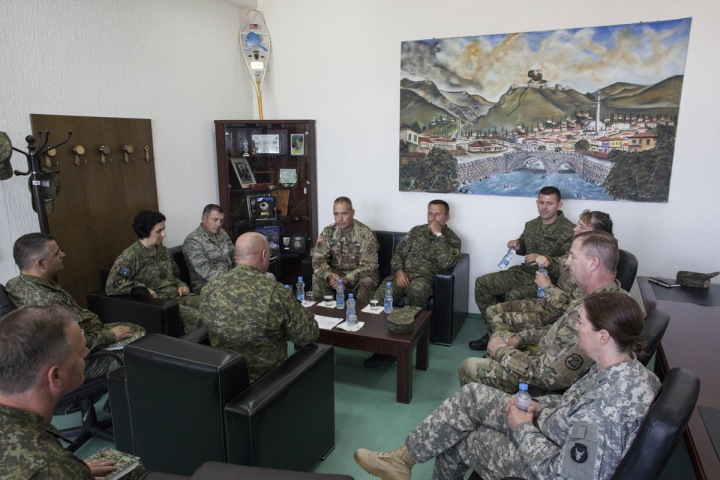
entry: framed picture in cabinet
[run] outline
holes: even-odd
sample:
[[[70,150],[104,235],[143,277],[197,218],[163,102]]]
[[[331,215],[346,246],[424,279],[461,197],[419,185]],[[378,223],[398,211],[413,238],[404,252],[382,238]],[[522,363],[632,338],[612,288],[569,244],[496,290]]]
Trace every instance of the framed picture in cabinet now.
[[[231,162],[233,166],[235,172],[242,188],[247,188],[252,185],[256,185],[256,181],[247,159],[245,158],[231,158]]]

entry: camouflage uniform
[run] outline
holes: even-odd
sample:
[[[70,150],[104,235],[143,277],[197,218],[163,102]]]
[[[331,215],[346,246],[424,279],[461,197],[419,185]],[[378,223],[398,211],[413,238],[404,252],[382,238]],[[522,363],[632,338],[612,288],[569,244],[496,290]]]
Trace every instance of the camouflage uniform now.
[[[526,223],[524,231],[518,240],[520,245],[517,255],[540,254],[549,257],[558,257],[569,252],[574,236],[573,229],[575,225],[565,218],[562,211],[558,211],[558,217],[552,224],[544,225],[540,216]],[[538,267],[525,262],[519,265],[513,266],[506,270],[490,273],[477,278],[475,284],[475,300],[481,313],[485,312],[488,307],[496,303],[498,295],[509,292],[524,286],[533,287]],[[520,295],[526,295],[529,291],[522,288]],[[514,295],[510,298],[505,299],[509,301],[519,299]],[[557,281],[557,275],[551,275],[551,281]]]
[[[97,349],[106,348],[115,346],[116,338],[110,328],[121,325],[131,328],[135,334],[145,335],[145,329],[132,323],[115,323],[103,324],[98,316],[89,310],[81,308],[70,294],[54,281],[47,282],[32,276],[21,274],[7,282],[6,289],[9,297],[16,307],[44,306],[59,305],[69,309],[75,317],[84,333],[87,347],[91,352]],[[101,376],[113,370],[119,366],[117,361],[111,357],[101,355],[85,360],[85,379]],[[122,350],[112,352],[123,359]]]
[[[512,394],[518,390],[519,383],[526,383],[551,391],[564,390],[585,374],[590,366],[594,363],[580,347],[576,324],[585,294],[579,289],[574,293],[579,294],[559,320],[551,325],[524,331],[519,333],[498,331],[492,337],[510,337],[514,335],[519,341],[519,348],[529,345],[538,345],[538,351],[521,351],[506,345],[499,346],[493,354],[492,358],[469,358],[464,361],[458,371],[461,386],[471,382],[480,382]],[[589,293],[610,292],[621,292],[630,295],[621,288],[619,280],[596,289]]]
[[[316,298],[322,298],[325,293],[333,291],[327,279],[333,273],[347,278],[346,295],[350,290],[360,302],[368,303],[379,281],[378,264],[378,244],[375,234],[370,228],[358,221],[354,220],[349,242],[336,224],[332,224],[325,228],[318,238],[314,251],[312,263],[314,274],[312,280],[313,290]]]
[[[207,282],[228,270],[236,266],[234,246],[230,238],[224,229],[220,229],[219,233],[213,236],[207,233],[201,225],[185,238],[182,249],[189,272],[192,289],[195,293],[199,293]]]
[[[550,258],[549,273],[560,274],[557,285],[550,284],[545,288],[546,298],[528,298],[521,300],[508,301],[488,307],[484,316],[489,334],[496,331],[501,331],[519,332],[546,325],[564,313],[576,295],[574,293],[579,287],[575,284],[569,271],[565,265],[566,255],[559,258]],[[583,295],[581,290],[577,295]]]
[[[179,269],[168,249],[162,245],[156,245],[148,249],[138,241],[125,250],[116,260],[109,274],[106,285],[106,294],[111,295],[130,294],[133,287],[144,287],[155,291],[159,299],[169,299],[177,301],[179,305],[180,318],[186,333],[192,332],[203,324],[201,315],[199,311],[199,297],[193,293],[181,297],[178,292],[179,288],[188,286],[179,279]]]
[[[461,479],[469,467],[486,480],[493,480],[505,477],[531,478],[540,480],[561,479],[610,479],[635,439],[642,421],[661,386],[657,377],[643,366],[633,355],[633,359],[599,371],[594,364],[587,375],[574,384],[562,395],[549,395],[535,398],[543,408],[536,421],[521,423],[513,432],[509,429],[505,412],[510,399],[509,395],[482,384],[468,384],[447,400],[408,436],[405,443],[412,458],[417,462],[424,462],[436,457],[433,479]]]
[[[69,442],[50,422],[36,414],[0,404],[0,478],[21,480],[26,479],[53,479],[94,480],[90,469],[84,462],[61,446],[58,439]]]
[[[300,345],[305,345],[316,340],[319,335],[318,325],[314,318],[293,296],[282,284],[268,279],[254,267],[239,264],[236,268],[222,274],[208,283],[201,293],[201,309],[209,335],[211,345],[233,351],[242,355],[246,360],[250,381],[254,382],[287,360],[287,340]]]
[[[391,271],[403,270],[410,282],[408,289],[397,286],[395,274],[389,276],[382,281],[375,292],[374,297],[380,300],[384,299],[386,284],[390,281],[393,291],[394,302],[408,296],[408,305],[425,308],[429,297],[434,294],[437,273],[442,269],[451,268],[456,265],[460,257],[461,240],[447,225],[443,228],[441,236],[437,236],[430,231],[426,223],[415,227],[405,236],[397,246],[391,261]]]

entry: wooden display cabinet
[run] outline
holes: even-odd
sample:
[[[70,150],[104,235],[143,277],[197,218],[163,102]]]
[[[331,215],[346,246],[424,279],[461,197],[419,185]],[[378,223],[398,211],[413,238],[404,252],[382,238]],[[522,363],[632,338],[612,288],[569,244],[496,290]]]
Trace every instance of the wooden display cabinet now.
[[[215,123],[220,204],[226,212],[225,229],[233,241],[243,233],[259,230],[269,238],[273,256],[277,255],[280,260],[276,275],[281,283],[294,285],[301,274],[301,261],[307,257],[318,235],[315,140],[315,120],[217,120]]]

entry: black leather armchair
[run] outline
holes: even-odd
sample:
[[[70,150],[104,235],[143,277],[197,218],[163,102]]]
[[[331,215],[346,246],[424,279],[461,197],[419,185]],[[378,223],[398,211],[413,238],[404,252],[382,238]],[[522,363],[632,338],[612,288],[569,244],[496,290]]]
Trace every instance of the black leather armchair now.
[[[641,337],[646,343],[643,353],[637,357],[646,367],[649,361],[659,346],[668,326],[670,318],[669,314],[661,310],[656,309],[649,312],[646,316]]]
[[[129,322],[137,324],[145,328],[148,333],[158,333],[174,337],[181,337],[183,330],[179,315],[179,304],[173,300],[151,298],[147,299],[133,297],[129,295],[106,295],[104,289],[88,294],[88,308],[102,318],[105,323],[122,322]],[[181,246],[177,246],[170,249],[174,259],[180,269],[180,279],[189,285],[189,274]],[[101,285],[105,287],[111,266],[107,266],[100,269]]]
[[[192,341],[160,335],[149,335],[125,347],[125,367],[110,373],[108,384],[115,428],[116,448],[141,457],[146,469],[188,476],[207,460],[247,465],[306,471],[334,448],[334,355],[332,346],[311,344],[299,350],[279,367],[250,386],[244,358],[236,353],[192,342],[206,340],[206,328],[202,327],[188,336]]]
[[[353,477],[345,475],[325,474],[300,472],[235,465],[213,462],[208,462],[203,465],[189,477],[153,472],[147,472],[140,480],[236,480],[240,479],[247,480],[353,480]]]
[[[436,276],[436,294],[430,298],[426,307],[433,312],[430,330],[430,338],[434,343],[444,345],[451,345],[467,315],[469,288],[469,254],[461,254],[460,260],[454,268],[441,270]],[[396,247],[407,233],[401,232],[375,231],[379,246],[378,253],[379,271],[381,280],[392,274],[390,263]],[[306,283],[306,290],[312,289],[312,259],[309,257],[303,260],[302,267],[303,277]],[[406,299],[403,300],[398,306],[406,305]]]
[[[619,249],[619,259],[617,268],[616,277],[620,282],[622,288],[629,293],[636,277],[638,267],[638,261],[635,255],[623,249]]]

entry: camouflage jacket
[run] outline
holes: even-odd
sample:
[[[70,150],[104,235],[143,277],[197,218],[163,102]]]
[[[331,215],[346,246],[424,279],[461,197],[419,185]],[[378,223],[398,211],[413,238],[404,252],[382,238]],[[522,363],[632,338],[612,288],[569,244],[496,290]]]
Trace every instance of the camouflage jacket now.
[[[89,310],[81,308],[70,294],[54,281],[47,282],[31,276],[22,274],[8,281],[6,288],[9,297],[16,307],[61,305],[72,311],[85,334],[86,346],[90,351],[116,341],[115,334],[103,325],[99,317]]]
[[[239,353],[245,358],[251,383],[255,381],[287,360],[287,341],[302,345],[315,341],[319,335],[318,325],[314,318],[293,296],[283,285],[266,277],[255,268],[247,265],[239,265],[233,269],[220,275],[208,283],[202,291],[200,308],[208,331],[211,345]]]
[[[230,238],[224,229],[220,229],[219,233],[213,237],[205,231],[201,225],[186,237],[183,244],[182,250],[189,272],[192,290],[198,294],[206,283],[226,271],[235,267],[236,263],[234,246]]]
[[[525,224],[525,228],[519,239],[520,247],[517,252],[520,255],[526,255],[532,253],[541,254],[547,257],[558,257],[568,253],[572,244],[574,236],[573,228],[576,226],[572,222],[566,219],[562,211],[558,211],[558,217],[552,224],[545,226],[539,216]],[[520,267],[529,273],[535,273],[537,266],[530,265],[529,263],[523,263]],[[553,279],[558,277],[553,275]]]
[[[430,231],[427,224],[413,227],[396,247],[391,262],[392,271],[402,270],[407,274],[417,274],[434,276],[442,269],[454,267],[460,259],[461,239],[446,225],[443,229],[441,236],[437,236]]]
[[[493,357],[504,367],[529,381],[524,383],[533,383],[533,378],[539,378],[553,386],[552,390],[560,390],[568,387],[585,374],[594,362],[579,346],[579,339],[576,324],[579,317],[579,311],[585,294],[579,289],[575,291],[576,296],[565,313],[555,323],[518,333],[519,346],[538,345],[538,355],[531,355],[503,344],[495,350]],[[622,289],[618,279],[589,293],[608,292],[620,292],[630,295]]]
[[[145,287],[154,291],[162,299],[175,299],[179,297],[178,289],[182,287],[189,287],[179,279],[179,268],[175,262],[169,250],[164,245],[156,245],[149,249],[144,247],[138,240],[125,250],[116,260],[109,274],[106,285],[106,294],[111,295],[129,294],[134,287]]]
[[[550,395],[536,398],[543,408],[535,423],[521,423],[512,434],[512,439],[516,444],[525,470],[531,473],[526,478],[549,479],[610,479],[635,439],[643,419],[660,388],[660,383],[657,377],[640,363],[633,354],[633,359],[598,371],[597,365],[593,365],[587,375],[572,385],[562,396]]]
[[[18,480],[31,479],[35,480],[54,479],[94,480],[90,469],[84,462],[61,446],[58,439],[69,442],[54,426],[45,419],[33,413],[0,404],[0,478]]]
[[[358,280],[367,277],[378,275],[378,244],[374,232],[368,227],[357,220],[354,221],[350,242],[348,244],[340,229],[336,224],[332,224],[325,228],[318,238],[314,251],[312,263],[314,273],[324,280],[332,273],[331,268],[342,271],[351,286],[356,284]]]

